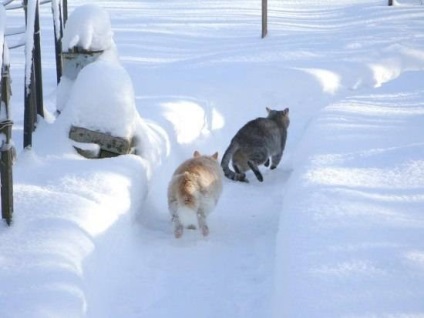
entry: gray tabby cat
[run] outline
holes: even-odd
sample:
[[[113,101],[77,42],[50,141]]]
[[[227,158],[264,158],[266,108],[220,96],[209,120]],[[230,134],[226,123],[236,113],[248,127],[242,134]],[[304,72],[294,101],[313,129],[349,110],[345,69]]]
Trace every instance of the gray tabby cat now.
[[[266,118],[257,118],[247,123],[236,133],[222,158],[221,165],[224,171],[225,176],[232,180],[248,182],[246,178],[245,172],[251,169],[259,181],[263,182],[263,176],[259,170],[258,166],[263,164],[268,167],[270,162],[269,159],[271,156],[271,165],[270,169],[275,169],[281,161],[287,138],[287,130],[290,122],[289,117],[289,109],[287,108],[282,111],[273,110],[266,108],[268,115]],[[229,165],[231,159],[234,171],[230,170]]]

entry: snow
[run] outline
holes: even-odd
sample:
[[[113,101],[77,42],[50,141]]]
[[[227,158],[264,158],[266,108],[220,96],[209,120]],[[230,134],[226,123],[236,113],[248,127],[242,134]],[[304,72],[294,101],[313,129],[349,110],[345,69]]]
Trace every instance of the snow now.
[[[88,65],[81,70],[73,85],[66,105],[65,112],[70,109],[73,125],[107,133],[119,137],[129,138],[134,135],[135,131],[136,121],[139,117],[135,105],[135,98],[131,80],[125,69],[118,64],[104,61],[97,61]],[[65,116],[69,116],[66,112]]]
[[[14,171],[14,213],[12,227],[0,224],[0,317],[241,317],[302,317],[424,318],[424,208],[424,148],[422,129],[424,122],[424,38],[422,34],[424,9],[420,1],[404,0],[389,8],[383,0],[303,0],[269,1],[269,31],[265,40],[260,37],[260,4],[254,0],[176,1],[75,1],[71,3],[66,42],[69,47],[77,43],[87,49],[107,49],[104,55],[81,70],[75,81],[64,77],[56,88],[51,9],[41,6],[43,65],[46,118],[39,121],[32,149],[19,149]],[[279,167],[272,171],[261,166],[265,182],[236,183],[226,179],[220,202],[208,219],[210,234],[206,239],[197,231],[187,231],[181,239],[173,238],[165,191],[174,169],[197,150],[208,155],[218,151],[221,156],[238,129],[249,120],[266,114],[265,108],[290,109],[291,120],[284,157]],[[138,154],[98,160],[80,158],[67,136],[72,122],[123,135],[134,134],[138,140]],[[22,50],[11,50],[13,138],[17,146],[22,139],[23,114],[24,56]],[[14,24],[20,17],[15,11],[6,11],[8,22]],[[62,114],[53,116],[58,107]]]
[[[78,47],[86,50],[93,51],[105,50],[111,47],[113,43],[113,34],[112,29],[107,11],[103,10],[100,6],[91,4],[78,6],[70,16],[65,26],[62,42],[63,51],[66,51],[75,47]]]
[[[281,265],[276,285],[280,295],[277,312],[283,316],[296,317],[421,317],[423,293],[422,286],[423,263],[418,259],[423,252],[421,238],[423,226],[423,147],[421,133],[424,107],[418,105],[424,97],[419,83],[423,74],[411,73],[376,90],[371,94],[350,97],[326,107],[310,127],[302,147],[308,147],[304,154],[308,153],[305,164],[296,169],[297,185],[288,187],[283,206],[284,216],[280,220],[280,229],[277,241],[280,245],[277,263]],[[410,83],[397,93],[405,79]],[[295,234],[292,225],[297,224]],[[304,191],[310,194],[304,197]]]

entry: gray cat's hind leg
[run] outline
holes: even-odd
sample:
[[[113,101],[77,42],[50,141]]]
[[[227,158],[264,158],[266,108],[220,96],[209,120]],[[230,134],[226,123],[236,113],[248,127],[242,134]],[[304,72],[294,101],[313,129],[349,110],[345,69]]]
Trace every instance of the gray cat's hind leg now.
[[[275,169],[277,167],[281,160],[283,155],[282,151],[281,153],[278,154],[271,157],[271,165],[270,169]]]
[[[248,163],[249,166],[254,173],[257,179],[261,182],[263,182],[263,177],[260,171],[259,170],[258,166],[253,162],[249,160]]]
[[[239,174],[241,174],[242,173],[238,166],[237,165],[233,163],[233,165],[232,165],[235,172]]]
[[[234,178],[233,180],[237,181],[244,182],[248,183],[249,182],[246,178],[246,176],[244,172],[242,172],[242,171],[237,165],[233,163],[233,168],[236,173]]]

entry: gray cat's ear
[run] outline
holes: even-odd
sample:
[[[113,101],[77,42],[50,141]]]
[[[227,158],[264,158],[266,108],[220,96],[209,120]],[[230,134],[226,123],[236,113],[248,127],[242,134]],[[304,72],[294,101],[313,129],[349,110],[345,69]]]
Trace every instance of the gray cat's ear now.
[[[215,158],[213,159],[218,160],[218,152],[215,152],[212,156],[212,158]]]
[[[268,113],[272,112],[270,111],[272,110],[268,107],[266,107],[267,114]]]
[[[286,108],[284,111],[285,116],[286,115],[289,114],[289,108]]]
[[[199,152],[196,150],[193,155],[193,157],[197,157],[201,156]]]

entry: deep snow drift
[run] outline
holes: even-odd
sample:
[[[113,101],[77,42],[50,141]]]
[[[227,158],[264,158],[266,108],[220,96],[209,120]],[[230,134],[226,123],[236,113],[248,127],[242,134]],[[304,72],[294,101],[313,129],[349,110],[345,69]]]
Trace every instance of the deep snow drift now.
[[[422,240],[424,229],[424,147],[422,129],[424,124],[423,79],[424,62],[423,7],[419,1],[399,1],[393,8],[378,0],[269,1],[269,35],[260,40],[260,4],[256,1],[72,1],[70,10],[87,3],[100,5],[107,12],[100,24],[112,26],[114,58],[105,69],[122,75],[118,86],[126,92],[126,102],[137,110],[134,132],[140,136],[140,154],[90,161],[77,155],[66,135],[73,117],[72,105],[84,111],[82,101],[90,100],[90,113],[98,108],[99,120],[104,118],[102,82],[100,64],[92,65],[78,90],[71,80],[57,90],[51,34],[53,28],[49,6],[41,11],[46,118],[39,121],[32,150],[22,150],[24,51],[11,51],[14,126],[13,137],[19,153],[14,169],[15,207],[13,227],[0,226],[0,317],[279,317],[424,317],[424,248]],[[290,108],[291,122],[285,154],[279,167],[272,171],[261,167],[265,180],[261,184],[251,176],[249,185],[225,181],[222,198],[208,220],[211,234],[205,239],[195,230],[175,240],[166,203],[166,186],[176,166],[197,150],[204,153],[224,152],[235,132],[248,120],[266,114],[266,108]],[[23,14],[7,10],[8,25],[18,25]],[[60,116],[55,119],[56,104],[74,95]],[[111,121],[122,115],[107,113]],[[78,116],[83,122],[94,119]]]

